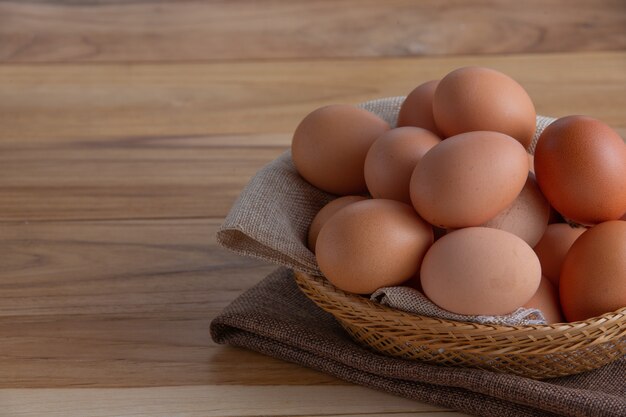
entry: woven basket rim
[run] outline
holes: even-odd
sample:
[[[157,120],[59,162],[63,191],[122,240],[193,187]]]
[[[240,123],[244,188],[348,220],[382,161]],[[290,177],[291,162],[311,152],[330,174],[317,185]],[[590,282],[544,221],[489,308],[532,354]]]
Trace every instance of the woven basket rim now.
[[[305,295],[322,309],[331,314],[343,326],[353,339],[383,354],[411,360],[424,360],[428,362],[451,366],[472,367],[512,373],[538,379],[575,374],[596,368],[622,357],[626,352],[626,307],[582,321],[550,324],[508,326],[442,319],[414,314],[379,304],[364,297],[345,292],[335,287],[323,277],[295,271],[296,283]]]
[[[485,324],[463,321],[444,319],[410,313],[374,302],[365,297],[345,292],[337,288],[322,276],[314,276],[303,272],[295,271],[297,279],[317,283],[319,288],[323,288],[326,296],[340,301],[347,306],[352,306],[358,309],[365,309],[370,312],[375,312],[390,323],[395,321],[410,324],[424,328],[434,327],[433,335],[448,335],[453,332],[458,336],[473,334],[479,334],[483,331],[496,332],[506,336],[514,331],[518,337],[527,332],[532,337],[549,338],[554,334],[568,332],[574,334],[583,334],[591,328],[607,326],[613,323],[626,323],[626,307],[581,321],[548,324],[516,325],[511,326],[494,324]],[[611,338],[606,340],[599,340],[595,343],[610,342]],[[437,331],[443,324],[444,330]],[[626,335],[626,327],[622,335]]]

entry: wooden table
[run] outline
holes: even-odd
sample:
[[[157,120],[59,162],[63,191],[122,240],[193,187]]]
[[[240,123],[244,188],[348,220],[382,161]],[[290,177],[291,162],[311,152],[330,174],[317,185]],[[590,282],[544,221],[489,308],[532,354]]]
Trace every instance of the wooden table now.
[[[130,2],[75,1],[0,1],[0,395],[0,416],[166,416],[285,415],[344,416],[424,414],[443,417],[461,414],[351,385],[321,373],[240,349],[215,345],[208,336],[209,323],[229,302],[273,270],[273,265],[235,255],[215,246],[215,232],[242,187],[257,170],[289,147],[293,129],[304,115],[318,106],[334,103],[355,103],[372,98],[407,94],[415,85],[467,64],[487,65],[510,74],[528,89],[540,113],[552,115],[587,114],[604,120],[624,134],[626,129],[626,8],[623,1],[551,1],[458,3],[453,1],[223,1],[145,1]]]

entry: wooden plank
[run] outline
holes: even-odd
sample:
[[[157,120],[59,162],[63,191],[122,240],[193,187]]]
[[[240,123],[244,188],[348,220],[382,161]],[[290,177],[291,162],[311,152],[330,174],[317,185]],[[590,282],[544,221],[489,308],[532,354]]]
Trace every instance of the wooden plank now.
[[[355,103],[372,98],[404,94],[419,82],[445,74],[450,69],[473,63],[492,66],[512,75],[530,91],[539,112],[550,115],[587,114],[601,119],[626,133],[626,53],[540,55],[486,58],[479,60],[469,57],[414,59],[381,59],[356,61],[262,62],[231,64],[147,65],[82,65],[0,66],[0,220],[161,218],[176,217],[224,217],[245,184],[258,169],[288,148],[292,132],[301,118],[315,107],[338,102]]]
[[[120,62],[224,60],[293,58],[361,57],[548,52],[603,50],[618,50],[626,48],[626,10],[622,0],[572,1],[559,0],[518,2],[491,0],[471,3],[455,1],[430,0],[417,2],[409,0],[375,1],[340,0],[290,1],[155,1],[112,2],[92,1],[87,2],[65,1],[26,2],[14,0],[0,2],[0,60],[7,62]]]
[[[223,135],[188,137],[133,137],[112,139],[40,140],[35,141],[0,139],[0,220],[92,219],[186,217],[224,217],[243,187],[261,167],[281,154],[289,147],[291,135]]]
[[[379,416],[416,413],[422,416],[451,417],[466,416],[460,413],[447,413],[444,409],[358,386],[344,386],[206,386],[117,389],[14,389],[0,390],[0,402],[6,415],[59,417],[96,417],[125,416],[168,417],[172,416],[201,417],[220,416],[334,416],[341,409],[341,415],[354,414],[365,416]]]
[[[167,313],[110,315],[53,316],[30,318],[13,317],[0,319],[0,333],[3,339],[0,345],[0,388],[101,387],[134,387],[200,385],[204,384],[229,385],[233,384],[256,385],[280,384],[285,385],[345,385],[346,383],[326,374],[246,350],[213,344],[208,332],[210,322],[217,312],[208,310],[205,314],[192,313],[178,314]],[[182,292],[174,287],[173,294]]]
[[[0,278],[0,317],[61,315],[158,313],[185,314],[214,312],[220,310],[237,295],[274,269],[271,265],[249,258],[245,258],[219,247],[214,239],[220,220],[192,219],[188,220],[167,220],[56,222],[0,223]]]
[[[451,70],[464,65],[485,65],[501,70],[515,78],[528,90],[540,113],[556,116],[579,113],[598,117],[617,127],[624,127],[623,117],[626,100],[626,52],[605,53],[532,55],[480,58],[470,57],[340,60],[154,65],[42,65],[36,66],[8,65],[0,66],[0,138],[8,143],[34,140],[107,138],[111,139],[141,137],[136,146],[152,137],[193,136],[232,133],[290,133],[307,113],[319,106],[335,103],[356,103],[370,99],[405,94],[421,82],[441,77]]]
[[[218,247],[214,238],[219,222],[215,220],[1,223],[0,229],[0,387],[135,386],[209,384],[336,384],[341,382],[330,376],[244,350],[214,345],[209,336],[209,322],[232,300],[276,268],[263,262],[239,256]]]

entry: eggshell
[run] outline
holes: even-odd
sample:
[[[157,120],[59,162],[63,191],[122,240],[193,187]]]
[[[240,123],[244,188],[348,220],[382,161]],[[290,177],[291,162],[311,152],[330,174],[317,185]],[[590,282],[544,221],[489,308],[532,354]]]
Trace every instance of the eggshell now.
[[[434,240],[431,226],[421,219],[409,205],[392,200],[378,199],[371,199],[350,204],[339,211],[327,221],[319,233],[316,248],[316,255],[319,267],[328,280],[342,290],[359,294],[369,294],[381,287],[401,284],[417,274],[425,253]]]
[[[397,123],[397,127],[410,126],[420,127],[430,131],[439,137],[442,137],[442,134],[436,125],[433,116],[432,102],[436,88],[440,80],[433,80],[424,83],[412,90],[403,102],[399,111]]]
[[[429,150],[418,163],[411,177],[410,188],[411,201],[421,217],[436,226],[444,228],[456,228],[481,225],[512,204],[524,186],[528,175],[528,160],[524,148],[513,138],[497,132],[468,132],[444,140]]]
[[[568,252],[562,267],[559,285],[561,305],[565,316],[568,321],[579,321],[611,312],[626,306],[626,221],[615,220],[601,223],[589,229],[576,240]]]
[[[417,163],[426,152],[441,141],[437,136],[428,130],[417,127],[401,127],[384,132],[373,144],[370,148],[365,159],[364,171],[367,187],[373,198],[380,198],[391,199],[411,204],[409,189],[410,178]]]
[[[366,192],[366,187],[363,169],[365,158],[371,144],[384,132],[390,128],[388,124],[377,116],[365,110],[349,105],[331,105],[317,109],[304,118],[295,131],[292,142],[292,158],[296,168],[302,177],[316,187],[327,192],[340,195],[360,194]]]
[[[520,238],[510,233],[501,230],[481,227],[471,227],[454,231],[444,236],[432,245],[424,258],[421,269],[421,282],[425,295],[440,307],[459,314],[478,315],[497,315],[508,314],[528,302],[536,291],[540,283],[541,271],[539,261],[530,247]]]
[[[550,208],[549,204],[541,192],[534,178],[532,172],[528,177],[523,189],[510,206],[502,211],[493,218],[482,225],[484,227],[489,227],[504,230],[514,234],[520,237],[532,247],[536,245],[543,235],[547,227],[550,214]]]
[[[535,308],[541,311],[545,319],[547,324],[560,323],[564,322],[565,320],[561,311],[558,291],[550,281],[544,276],[542,276],[539,287],[533,296],[523,307],[530,308]]]
[[[561,269],[562,264],[571,246],[578,237],[587,230],[583,227],[573,227],[566,223],[555,223],[547,226],[546,231],[538,243],[534,246],[534,250],[540,261],[543,275],[550,280],[553,285],[558,288]]]
[[[535,152],[535,170],[540,189],[554,208],[564,216],[579,223],[589,225],[620,218],[626,210],[626,145],[618,134],[607,125],[597,120],[583,116],[567,116],[559,119],[548,126],[539,137]]]
[[[530,145],[535,131],[536,121],[536,112],[531,99],[521,85],[507,75],[492,69],[481,67],[464,67],[452,71],[441,80],[436,89],[433,100],[433,113],[436,124],[444,136],[451,136],[470,131],[497,131],[508,135],[516,139],[527,149]]]
[[[331,201],[322,208],[316,215],[310,224],[307,243],[308,243],[308,248],[315,253],[315,247],[318,235],[322,227],[336,212],[350,204],[359,201],[365,200],[368,198],[361,196],[343,196]]]

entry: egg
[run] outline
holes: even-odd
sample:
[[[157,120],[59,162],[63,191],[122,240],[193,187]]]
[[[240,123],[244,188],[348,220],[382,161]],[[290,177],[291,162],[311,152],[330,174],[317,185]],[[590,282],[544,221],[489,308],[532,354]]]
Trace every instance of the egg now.
[[[331,105],[314,110],[301,121],[294,133],[291,149],[293,162],[300,175],[307,181],[321,190],[338,195],[360,194],[366,192],[366,187],[363,169],[366,155],[372,143],[384,132],[391,127],[382,119],[370,112],[350,105]]]
[[[550,208],[549,204],[541,192],[536,182],[533,174],[530,173],[523,188],[512,204],[488,221],[482,224],[483,227],[489,227],[504,230],[514,234],[520,237],[532,247],[536,245],[543,235],[547,227],[550,214]]]
[[[555,223],[560,223],[565,221],[559,213],[550,205],[550,211],[548,223],[550,224]],[[534,175],[535,175],[534,164],[534,155],[530,154],[528,154],[529,162],[529,171]],[[536,176],[534,176],[535,180],[536,182]]]
[[[522,86],[505,74],[492,69],[481,67],[463,67],[455,70],[446,75],[439,83],[436,89],[433,100],[433,115],[437,126],[442,133],[446,137],[472,131],[494,131],[503,133],[516,139],[527,149],[530,145],[536,128],[536,113],[532,101]]]
[[[561,305],[565,316],[568,321],[579,321],[611,312],[626,306],[626,221],[616,220],[601,223],[584,232],[572,245],[562,265],[559,288]]]
[[[408,280],[418,273],[424,255],[434,240],[431,226],[419,217],[411,206],[394,200],[378,199],[370,199],[353,203],[343,208],[330,218],[322,227],[316,243],[316,255],[319,268],[327,279],[337,287],[345,291],[358,294],[369,294],[382,287],[397,285]]]
[[[538,243],[534,246],[534,250],[538,257],[541,265],[543,274],[555,287],[559,287],[559,281],[562,264],[571,246],[581,234],[585,232],[587,228],[581,227],[573,227],[566,223],[555,223],[547,226],[546,231]]]
[[[432,148],[424,155],[415,168],[410,181],[410,197],[413,205],[422,218],[434,225],[443,228],[456,228],[481,225],[512,204],[525,185],[528,175],[528,160],[526,152],[519,142],[504,134],[496,132],[468,132],[444,140]]]
[[[455,313],[473,315],[501,315],[510,313],[528,302],[535,293],[540,283],[541,273],[539,261],[532,249],[520,238],[508,232],[496,229],[480,227],[469,227],[448,233],[433,244],[424,257],[420,271],[422,288],[428,298],[442,308]]]
[[[538,139],[534,157],[537,180],[542,191],[552,206],[565,217],[582,224],[591,225],[605,221],[619,219],[626,210],[626,145],[618,134],[603,122],[584,116],[569,116],[558,119],[547,127]]]
[[[349,204],[367,199],[366,197],[360,196],[343,196],[331,201],[322,208],[316,215],[310,224],[307,241],[308,247],[312,252],[315,252],[315,246],[319,232],[324,224],[337,212]]]
[[[441,141],[437,136],[428,130],[417,127],[401,127],[384,132],[373,144],[370,148],[365,159],[364,170],[366,185],[373,198],[380,198],[391,199],[411,204],[409,189],[410,178],[417,163],[426,152]]]
[[[528,308],[534,308],[540,310],[546,320],[546,324],[561,323],[565,321],[561,311],[558,291],[552,283],[544,276],[542,276],[538,289],[533,296],[523,307]]]
[[[440,80],[431,80],[420,85],[412,90],[403,102],[399,111],[397,123],[397,127],[410,126],[420,127],[430,131],[439,137],[443,137],[436,125],[433,116],[432,103],[435,91]]]

